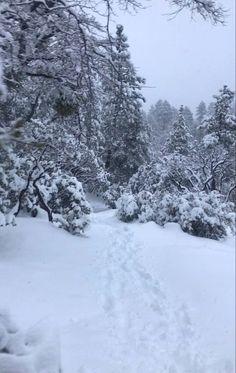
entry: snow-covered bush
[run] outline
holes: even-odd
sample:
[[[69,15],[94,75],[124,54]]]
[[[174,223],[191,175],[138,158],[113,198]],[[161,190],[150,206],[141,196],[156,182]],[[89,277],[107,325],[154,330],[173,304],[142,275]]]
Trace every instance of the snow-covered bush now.
[[[147,164],[140,166],[137,172],[130,178],[129,182],[128,187],[132,193],[136,194],[144,190],[144,191],[148,191],[151,193],[155,193],[158,189],[159,184],[161,179],[162,169],[162,168],[161,164],[157,162],[152,162],[154,163]]]
[[[216,192],[212,192],[208,194],[204,192],[188,192],[178,195],[167,193],[164,195],[157,193],[153,194],[143,191],[135,195],[127,193],[120,197],[117,203],[118,211],[118,218],[126,223],[137,219],[142,222],[154,221],[163,227],[166,223],[173,222],[179,223],[183,231],[195,236],[216,239],[220,239],[226,236],[230,229],[234,234],[235,226],[235,214],[233,211],[234,207],[232,203],[225,202],[223,196]]]
[[[174,195],[167,193],[162,197],[156,194],[155,197],[155,205],[154,210],[155,208],[154,215],[154,221],[158,224],[163,226],[164,225],[169,222],[178,222],[177,216],[178,208],[178,197]]]
[[[7,151],[3,150],[0,155],[0,226],[14,224],[16,215],[20,213],[36,216],[39,208],[46,210],[50,221],[54,221],[58,226],[62,227],[72,233],[78,233],[82,232],[89,221],[90,207],[86,200],[82,185],[76,178],[56,169],[54,162],[46,162],[38,161],[29,157],[19,157],[15,152],[13,147],[8,147]]]
[[[21,190],[25,187],[26,183],[26,179],[31,167],[32,167],[32,162],[30,158],[29,159],[17,157],[12,146],[8,146],[6,151],[6,147],[2,147],[0,153],[0,226],[14,224],[15,221],[13,211],[18,202]],[[31,206],[33,202],[29,202],[28,198],[24,198],[24,207],[28,212],[29,208],[29,204]]]
[[[138,218],[139,222],[143,223],[154,220],[154,212],[155,204],[154,195],[151,193],[147,191],[142,191],[136,195],[136,202],[139,210],[138,213]]]
[[[175,154],[166,155],[154,162],[153,163],[141,166],[135,175],[133,175],[128,184],[128,188],[132,193],[137,194],[142,191],[147,191],[153,194],[158,193],[164,196],[166,193],[177,194],[182,193],[189,190],[193,191],[198,189],[198,180],[197,173],[194,172],[193,165],[191,159],[182,154],[174,153]]]
[[[139,208],[136,202],[136,197],[131,194],[125,193],[119,198],[117,202],[117,206],[118,210],[117,215],[120,220],[126,222],[130,222],[137,219],[138,217],[139,212]]]
[[[184,231],[196,236],[197,236],[215,239],[219,239],[225,237],[228,229],[234,232],[235,220],[235,215],[233,212],[233,204],[224,202],[221,195],[215,191],[208,194],[201,192],[197,193],[189,193],[179,197],[178,210],[178,221]]]
[[[43,327],[39,325],[30,329],[27,331],[23,331],[18,328],[12,320],[8,313],[4,310],[0,310],[0,373],[60,373],[60,354],[57,334],[49,327]]]
[[[41,181],[40,187],[45,200],[53,215],[53,222],[58,226],[68,231],[73,234],[78,234],[84,231],[84,228],[89,224],[89,216],[91,212],[90,206],[86,199],[82,185],[76,178],[63,173],[60,170],[50,175],[45,176],[44,180]]]
[[[130,222],[137,219],[143,223],[149,221],[154,220],[153,199],[153,195],[149,192],[143,191],[135,195],[125,192],[118,200],[116,204],[118,211],[117,215],[119,219],[125,222]]]
[[[113,209],[115,209],[117,200],[119,199],[124,192],[124,187],[118,184],[112,184],[102,195],[102,197],[106,204],[107,205]]]
[[[191,193],[190,192],[177,196],[168,194],[156,205],[155,220],[158,224],[163,225],[169,222],[175,222],[179,223],[184,232],[190,233],[195,236],[217,239],[225,237],[228,230],[234,231],[235,214],[233,212],[233,207],[232,203],[227,203],[223,201],[223,197],[218,193],[214,192],[207,194],[205,192]]]

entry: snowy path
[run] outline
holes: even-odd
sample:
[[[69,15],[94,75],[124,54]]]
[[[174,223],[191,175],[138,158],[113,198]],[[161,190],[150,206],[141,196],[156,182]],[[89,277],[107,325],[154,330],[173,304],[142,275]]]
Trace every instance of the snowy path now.
[[[158,281],[152,277],[137,260],[137,252],[142,249],[135,244],[134,239],[129,230],[124,228],[112,233],[115,238],[111,240],[110,248],[107,253],[107,257],[105,279],[105,296],[104,309],[110,319],[110,323],[113,329],[112,331],[118,340],[121,366],[123,364],[121,372],[154,372],[158,369],[159,372],[181,371],[185,369],[184,365],[188,364],[187,368],[190,369],[190,364],[186,361],[180,362],[178,354],[184,353],[180,350],[188,347],[184,354],[188,354],[192,333],[190,320],[185,309],[172,315],[170,306],[167,301]]]
[[[56,229],[43,220],[19,219],[19,227],[4,229],[0,234],[0,291],[1,307],[8,307],[19,323],[26,328],[41,320],[53,320],[60,330],[63,373],[233,373],[234,317],[233,313],[234,295],[234,268],[233,264],[234,256],[232,242],[221,243],[194,238],[183,233],[175,226],[171,226],[165,230],[151,223],[143,225],[137,224],[125,224],[118,222],[113,211],[102,211],[93,215],[91,227],[86,237],[78,238]],[[212,323],[205,313],[205,306],[214,319]],[[205,319],[208,323],[208,328],[204,335]]]

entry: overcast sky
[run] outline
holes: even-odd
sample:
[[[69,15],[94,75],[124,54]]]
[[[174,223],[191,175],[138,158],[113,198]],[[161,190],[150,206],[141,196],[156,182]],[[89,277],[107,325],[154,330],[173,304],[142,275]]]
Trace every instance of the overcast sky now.
[[[120,14],[116,21],[124,25],[130,46],[132,60],[140,75],[146,78],[147,86],[152,86],[156,88],[144,88],[143,93],[147,101],[147,107],[156,102],[159,98],[167,99],[173,106],[188,105],[193,111],[202,99],[208,104],[213,96],[225,83],[234,89],[235,80],[234,69],[235,71],[234,8],[234,0],[224,0],[222,4],[230,10],[226,26],[214,26],[209,22],[203,21],[199,16],[192,20],[190,14],[186,11],[178,15],[175,19],[169,20],[169,16],[164,14],[173,11],[164,0],[154,0],[149,2],[149,8],[139,11],[136,15]]]

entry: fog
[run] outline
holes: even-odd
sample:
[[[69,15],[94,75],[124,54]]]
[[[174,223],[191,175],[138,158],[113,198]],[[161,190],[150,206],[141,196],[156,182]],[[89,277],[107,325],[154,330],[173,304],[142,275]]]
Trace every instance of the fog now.
[[[219,25],[215,26],[196,15],[193,19],[188,11],[184,11],[174,18],[170,14],[174,9],[169,6],[165,0],[161,0],[157,2],[152,1],[148,2],[148,7],[134,14],[119,14],[116,21],[123,24],[127,35],[133,61],[140,75],[146,78],[146,86],[143,90],[147,107],[161,98],[166,99],[173,105],[178,106],[182,104],[188,105],[193,111],[202,99],[208,104],[213,96],[225,83],[234,90],[235,74],[235,63],[234,16],[235,12],[233,0],[224,0],[224,7],[228,9],[225,26]]]

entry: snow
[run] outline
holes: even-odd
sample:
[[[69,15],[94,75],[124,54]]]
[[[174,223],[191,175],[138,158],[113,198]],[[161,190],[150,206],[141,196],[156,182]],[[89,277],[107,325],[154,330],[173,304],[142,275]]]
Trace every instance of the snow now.
[[[49,365],[42,366],[41,361],[56,361],[60,343],[62,372],[70,373],[234,373],[234,317],[235,291],[234,287],[235,263],[234,241],[231,237],[221,242],[194,237],[182,232],[177,224],[169,224],[164,228],[152,222],[141,224],[137,222],[129,224],[118,221],[115,210],[108,210],[96,201],[90,229],[81,237],[74,236],[50,224],[42,218],[18,218],[16,227],[8,226],[0,229],[0,307],[8,309],[22,332],[32,343],[34,369],[29,364],[24,372],[50,373]],[[21,356],[23,366],[28,356]],[[55,327],[60,337],[60,342],[54,331]],[[37,342],[41,330],[44,336]],[[33,343],[36,334],[36,348]],[[20,366],[14,372],[21,372]]]
[[[91,193],[87,192],[86,194],[86,198],[90,205],[94,213],[103,211],[108,210],[108,208],[103,200],[97,196]]]
[[[59,340],[57,332],[51,328],[53,326],[41,323],[30,328],[26,331],[19,330],[12,320],[9,314],[6,310],[0,310],[0,373],[35,373],[39,372],[43,373],[58,373],[60,366],[60,355]]]

